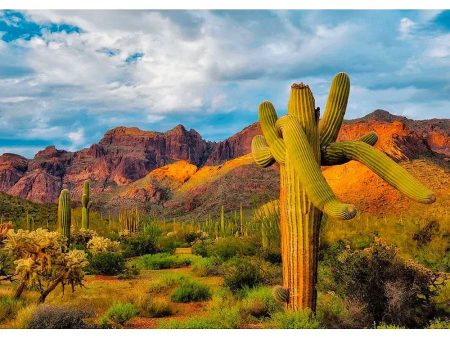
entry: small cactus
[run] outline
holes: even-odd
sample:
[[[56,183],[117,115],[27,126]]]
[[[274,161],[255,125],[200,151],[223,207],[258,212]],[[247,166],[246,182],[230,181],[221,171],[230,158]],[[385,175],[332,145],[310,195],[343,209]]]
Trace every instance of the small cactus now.
[[[67,189],[63,189],[60,194],[58,204],[58,222],[59,228],[63,236],[68,239],[67,240],[70,244],[70,236],[71,218],[70,195],[69,191]]]
[[[86,229],[85,230],[89,229],[89,212],[92,205],[92,201],[90,201],[90,194],[89,196],[90,190],[90,186],[89,181],[85,181],[83,185],[82,204],[82,229]]]

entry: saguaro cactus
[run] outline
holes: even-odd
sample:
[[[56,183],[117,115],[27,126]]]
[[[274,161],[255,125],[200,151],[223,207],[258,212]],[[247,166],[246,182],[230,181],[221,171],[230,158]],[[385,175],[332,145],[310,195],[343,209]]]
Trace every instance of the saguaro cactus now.
[[[90,186],[89,181],[85,181],[83,185],[82,204],[82,229],[89,229],[89,212],[92,205],[92,201],[90,201],[90,195],[89,197],[90,191]]]
[[[60,194],[58,204],[58,222],[59,228],[63,236],[67,238],[68,242],[70,242],[70,234],[71,218],[70,195],[69,191],[67,189],[63,189]]]
[[[341,164],[351,160],[357,160],[366,165],[390,184],[409,197],[423,203],[431,203],[435,201],[433,193],[417,181],[401,167],[384,154],[372,147],[377,139],[376,134],[370,133],[357,141],[335,142],[342,123],[348,100],[350,83],[347,73],[338,73],[333,79],[322,120],[319,123],[319,109],[315,109],[315,100],[309,87],[302,83],[292,85],[288,105],[288,114],[279,119],[272,104],[266,101],[259,105],[259,117],[264,137],[258,134],[252,141],[252,152],[255,162],[262,167],[268,167],[276,161],[280,164],[280,208],[281,246],[283,266],[283,286],[289,296],[287,304],[288,308],[296,310],[308,307],[314,311],[316,306],[317,258],[320,221],[324,212],[328,216],[346,220],[354,217],[356,213],[355,206],[338,201],[321,172],[320,165]]]

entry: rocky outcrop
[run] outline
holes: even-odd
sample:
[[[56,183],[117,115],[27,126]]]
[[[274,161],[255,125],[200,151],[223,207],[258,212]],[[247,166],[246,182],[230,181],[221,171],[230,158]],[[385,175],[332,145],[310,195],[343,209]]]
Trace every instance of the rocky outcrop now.
[[[135,194],[138,199],[156,202],[166,199],[165,193],[152,181],[146,186],[134,186],[130,184],[146,177],[150,171],[178,161],[183,161],[199,168],[217,165],[249,153],[253,136],[261,134],[259,123],[254,123],[226,140],[217,143],[205,141],[195,130],[186,130],[181,124],[166,132],[143,131],[137,128],[118,127],[108,131],[98,143],[76,152],[69,152],[50,146],[38,152],[32,160],[13,154],[4,154],[0,156],[0,191],[39,202],[55,202],[61,189],[65,187],[69,189],[76,200],[80,198],[83,181],[89,179],[91,183],[91,190],[94,197],[97,193],[112,191],[118,187],[131,187],[121,196],[131,200]],[[339,135],[339,140],[356,139],[370,131],[376,131],[379,136],[377,147],[398,161],[418,158],[424,156],[450,156],[450,119],[437,119],[421,121],[414,121],[401,116],[396,116],[382,110],[378,110],[362,118],[345,121]]]

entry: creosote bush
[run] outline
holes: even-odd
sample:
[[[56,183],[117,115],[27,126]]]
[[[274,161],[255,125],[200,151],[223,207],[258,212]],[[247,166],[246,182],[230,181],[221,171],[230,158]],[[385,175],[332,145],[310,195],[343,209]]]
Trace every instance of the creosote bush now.
[[[104,316],[101,318],[100,323],[101,326],[108,326],[108,323],[111,322],[114,324],[123,326],[125,323],[138,314],[138,310],[133,303],[128,303],[114,302],[106,312]]]
[[[109,275],[111,276],[120,274],[124,272],[126,267],[125,266],[125,262],[124,258],[121,253],[109,252],[100,252],[95,254],[90,257],[90,265],[89,270],[94,274]]]
[[[257,260],[246,257],[235,257],[223,264],[224,281],[224,285],[234,292],[241,290],[245,288],[251,288],[260,284],[262,280],[262,273],[258,264]]]

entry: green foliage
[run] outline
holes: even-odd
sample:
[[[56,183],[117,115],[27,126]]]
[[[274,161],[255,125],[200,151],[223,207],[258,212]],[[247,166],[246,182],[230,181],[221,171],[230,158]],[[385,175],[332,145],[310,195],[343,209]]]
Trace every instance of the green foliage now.
[[[171,300],[178,303],[184,303],[210,300],[212,295],[210,289],[206,284],[186,279],[185,280],[181,280],[180,285],[174,289],[170,296]]]
[[[144,294],[138,298],[136,304],[139,311],[140,316],[156,318],[166,317],[172,315],[174,311],[171,305],[167,300],[159,298],[154,298],[152,295]]]
[[[174,255],[171,255],[167,253],[160,253],[153,255],[145,255],[141,257],[137,261],[137,267],[145,269],[152,269],[157,270],[162,269],[177,268],[190,265],[191,263],[191,259],[187,257],[183,257]]]
[[[238,291],[244,288],[251,288],[261,283],[262,273],[258,264],[254,259],[247,258],[241,257],[235,257],[226,262],[223,266],[224,276],[224,285],[234,292]]]
[[[279,312],[273,315],[273,320],[271,324],[274,328],[283,329],[316,329],[320,328],[320,324],[318,320],[314,316],[310,309],[307,309],[299,311],[291,311]]]
[[[201,277],[212,276],[216,276],[221,275],[221,260],[216,257],[202,257],[194,260],[192,264],[192,270],[194,274]]]
[[[117,275],[125,271],[125,262],[124,258],[121,253],[107,252],[101,252],[90,256],[90,269],[89,269],[92,274],[111,275]]]
[[[436,313],[436,305],[433,300],[443,280],[439,273],[435,273],[411,260],[406,260],[398,255],[398,249],[377,237],[368,249],[362,250],[353,250],[349,248],[344,249],[337,257],[332,266],[332,270],[341,293],[358,301],[365,305],[368,312],[376,323],[384,323],[413,328],[424,327],[427,323]]]
[[[16,315],[19,310],[23,305],[23,301],[15,299],[14,297],[6,296],[0,296],[0,323],[6,322],[11,320],[15,318]]]
[[[121,238],[121,242],[123,251],[123,255],[128,258],[128,257],[132,257],[141,256],[147,254],[154,254],[158,251],[157,242],[161,232],[156,231],[145,231],[136,235],[129,236],[125,236]]]
[[[114,302],[109,308],[102,319],[102,322],[110,321],[116,324],[123,325],[133,317],[137,315],[138,311],[134,304],[128,303]]]
[[[450,329],[450,321],[448,318],[444,319],[437,318],[439,319],[433,319],[435,320],[431,321],[427,327],[429,329]]]
[[[243,302],[243,309],[247,312],[254,317],[259,318],[269,317],[273,314],[283,309],[283,305],[276,301],[273,296],[271,288],[263,286],[247,290]]]
[[[173,288],[181,283],[181,281],[186,279],[190,280],[189,276],[177,273],[168,273],[161,278],[157,280],[151,281],[153,282],[149,285],[148,292],[154,294],[161,294]]]
[[[84,321],[84,319],[92,315],[88,310],[65,306],[45,305],[40,305],[29,318],[27,328],[32,329],[84,329],[89,327]]]
[[[259,250],[259,246],[258,242],[253,240],[250,238],[240,238],[229,237],[225,238],[221,238],[216,243],[210,243],[207,247],[207,252],[208,256],[214,256],[219,258],[224,261],[225,261],[237,256],[253,256],[257,254]]]

